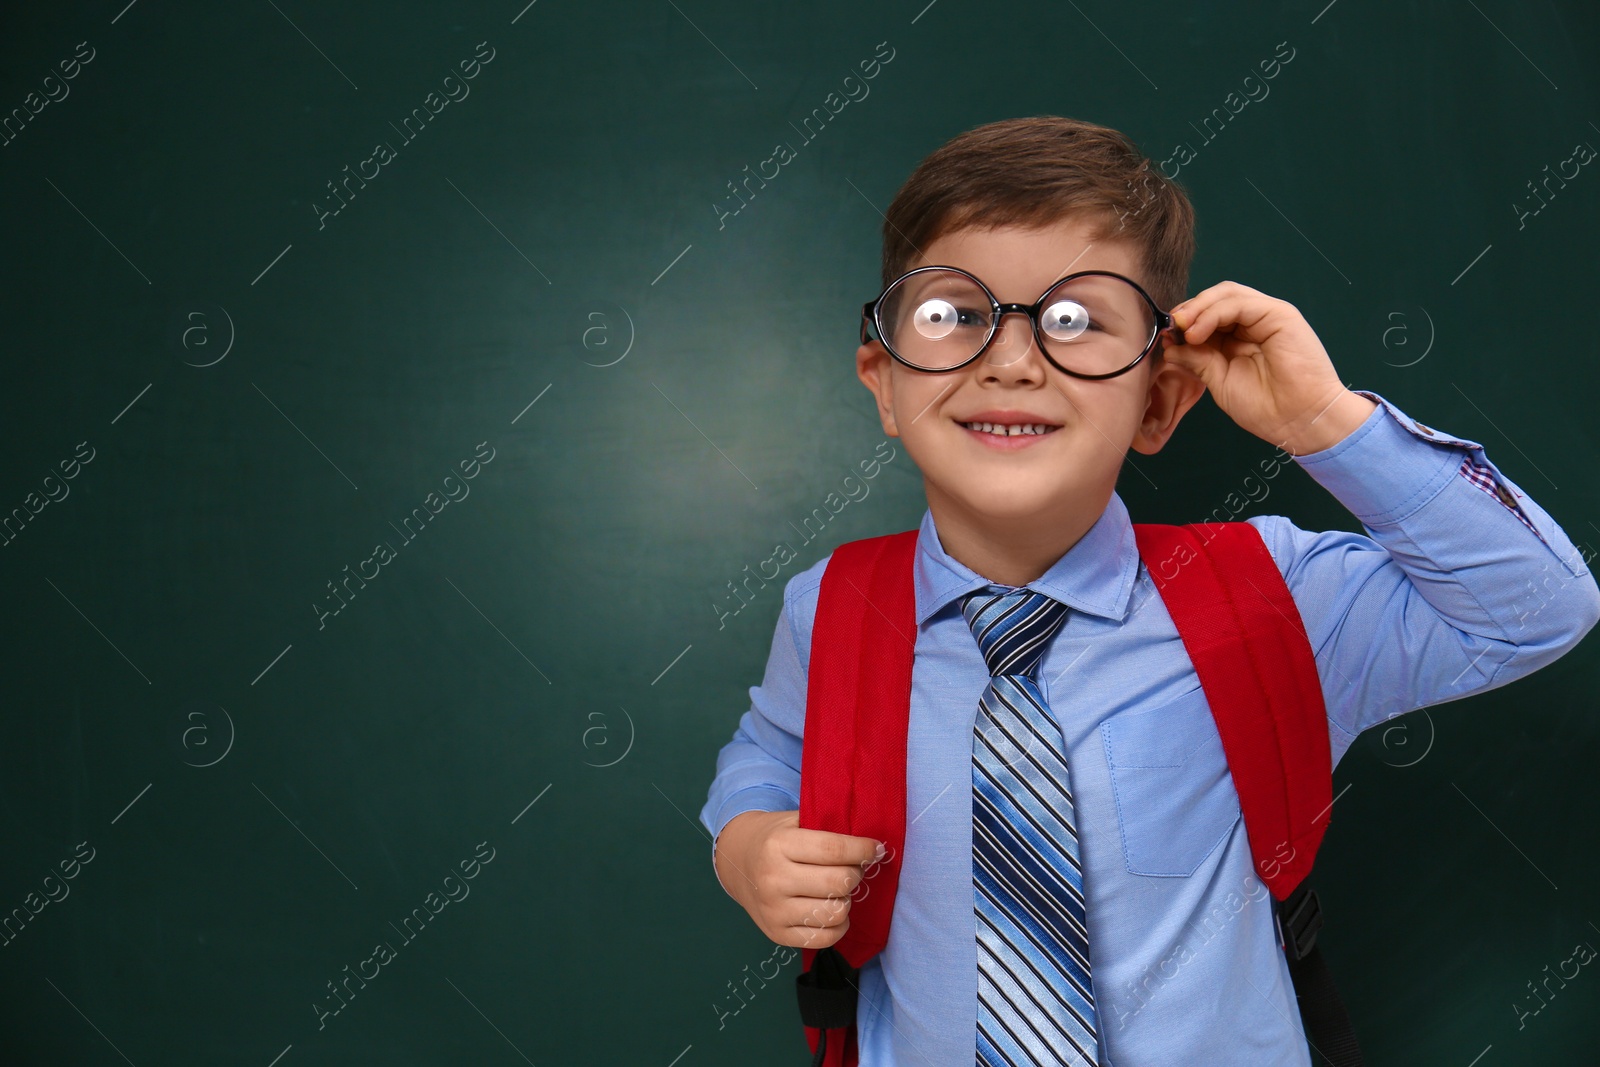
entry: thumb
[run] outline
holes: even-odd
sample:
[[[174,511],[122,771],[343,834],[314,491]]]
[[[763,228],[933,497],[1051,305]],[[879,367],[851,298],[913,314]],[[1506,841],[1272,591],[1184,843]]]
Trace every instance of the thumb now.
[[[887,857],[887,844],[873,837],[855,837],[852,842],[858,847],[862,857],[854,862],[864,867],[883,862]]]

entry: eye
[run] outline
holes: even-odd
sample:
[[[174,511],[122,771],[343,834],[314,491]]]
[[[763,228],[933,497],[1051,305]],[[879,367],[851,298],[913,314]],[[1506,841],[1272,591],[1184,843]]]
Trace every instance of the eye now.
[[[960,314],[952,302],[939,299],[927,299],[918,305],[912,318],[912,324],[923,337],[936,341],[940,338],[945,338],[960,325]]]
[[[1080,303],[1074,300],[1064,299],[1052,303],[1040,313],[1040,327],[1048,338],[1059,341],[1069,341],[1078,337],[1091,325],[1088,310]]]

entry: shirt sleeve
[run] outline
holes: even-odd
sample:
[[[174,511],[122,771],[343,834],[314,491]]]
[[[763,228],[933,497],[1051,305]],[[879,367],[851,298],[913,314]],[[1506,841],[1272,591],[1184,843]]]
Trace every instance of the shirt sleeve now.
[[[803,727],[807,691],[806,674],[793,614],[798,608],[795,594],[805,586],[819,581],[825,560],[791,578],[785,585],[784,604],[777,621],[762,683],[748,688],[752,707],[743,713],[731,739],[719,751],[714,779],[699,818],[711,835],[714,871],[716,839],[728,821],[746,811],[798,811]]]
[[[1375,392],[1355,390],[1379,405],[1363,424],[1329,448],[1293,460],[1346,507],[1366,532],[1305,531],[1282,516],[1251,516],[1282,569],[1307,629],[1325,695],[1335,763],[1360,732],[1397,715],[1502,686],[1556,660],[1576,645],[1600,618],[1600,587],[1586,564],[1595,551],[1580,552],[1550,515],[1485,456],[1483,445],[1419,424]]]

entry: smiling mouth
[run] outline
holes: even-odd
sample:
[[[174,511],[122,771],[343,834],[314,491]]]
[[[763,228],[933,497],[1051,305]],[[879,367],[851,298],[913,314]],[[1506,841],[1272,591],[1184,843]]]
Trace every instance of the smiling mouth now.
[[[1044,424],[1003,424],[979,422],[963,422],[956,420],[959,425],[968,430],[1005,437],[1028,436],[1043,436],[1058,430],[1059,426]]]

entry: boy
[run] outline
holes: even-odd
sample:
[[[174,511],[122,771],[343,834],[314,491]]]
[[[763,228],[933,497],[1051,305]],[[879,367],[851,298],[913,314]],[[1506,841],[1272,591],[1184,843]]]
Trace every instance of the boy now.
[[[1204,391],[1242,428],[1286,452],[1360,521],[1367,534],[1303,531],[1281,515],[1250,516],[1291,590],[1316,657],[1335,763],[1362,731],[1394,715],[1498,687],[1556,660],[1600,619],[1600,587],[1564,531],[1470,442],[1417,423],[1374,392],[1346,389],[1314,332],[1292,305],[1228,280],[1181,301],[1193,248],[1193,208],[1119,132],[1048,115],[993,123],[964,133],[923,161],[896,196],[884,223],[883,296],[870,307],[877,335],[857,349],[858,375],[874,396],[885,434],[902,438],[927,490],[915,561],[917,631],[907,746],[905,843],[888,945],[861,969],[857,1023],[861,1067],[958,1064],[1305,1065],[1311,1062],[1269,897],[1255,870],[1221,741],[1192,664],[1140,558],[1116,482],[1127,449],[1155,454]],[[808,655],[824,559],[788,581],[764,679],[726,747],[702,812],[720,884],[777,944],[824,948],[845,933],[851,894],[875,859],[876,841],[797,826]],[[994,873],[1015,860],[1035,884],[1037,913],[1082,900],[1054,944],[1006,907]],[[1030,683],[985,660],[991,628],[1012,609],[1042,620],[1026,643],[1039,658]]]

